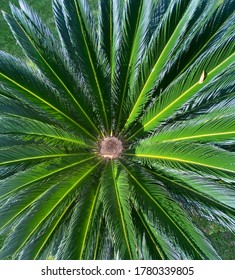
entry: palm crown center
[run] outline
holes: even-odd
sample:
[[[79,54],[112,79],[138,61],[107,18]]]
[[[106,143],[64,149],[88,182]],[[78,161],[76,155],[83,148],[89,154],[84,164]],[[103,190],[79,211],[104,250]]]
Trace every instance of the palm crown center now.
[[[114,137],[107,137],[103,139],[100,144],[100,155],[104,158],[115,159],[120,157],[122,153],[123,149],[123,147],[122,143],[118,138]]]

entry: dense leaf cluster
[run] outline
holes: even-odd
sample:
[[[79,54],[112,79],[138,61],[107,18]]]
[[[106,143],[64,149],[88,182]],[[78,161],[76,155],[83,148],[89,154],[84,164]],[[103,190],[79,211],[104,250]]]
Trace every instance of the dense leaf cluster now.
[[[58,41],[40,18],[24,1],[19,0],[19,8],[11,4],[11,15],[3,13],[18,43],[27,57],[27,64],[1,50],[0,54],[0,235],[4,241],[0,253],[0,259],[44,259],[48,258],[65,259],[219,259],[220,257],[209,241],[191,220],[195,213],[234,232],[235,228],[235,105],[234,82],[235,60],[235,27],[234,0],[125,0],[97,0],[95,11],[86,0],[53,0],[54,19],[59,36]]]

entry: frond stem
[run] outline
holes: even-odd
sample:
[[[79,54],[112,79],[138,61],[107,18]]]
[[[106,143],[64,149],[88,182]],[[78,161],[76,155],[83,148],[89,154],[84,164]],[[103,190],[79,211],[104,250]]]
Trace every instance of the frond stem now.
[[[42,102],[63,116],[71,122],[77,126],[93,139],[97,140],[96,139],[96,137],[91,134],[83,127],[74,120],[57,108],[45,100],[40,97],[39,96],[28,89],[24,87],[4,74],[1,71],[0,74],[1,75],[6,79],[19,87],[30,94],[35,97]]]
[[[77,14],[79,22],[81,26],[81,28],[82,34],[86,49],[90,63],[94,76],[96,83],[100,99],[102,105],[102,109],[104,114],[106,127],[107,131],[109,127],[109,125],[108,119],[107,115],[102,93],[99,82],[96,72],[95,68],[91,55],[89,48],[89,47],[86,40],[86,36],[84,33],[83,23],[81,17],[81,16],[78,5],[76,1],[77,0],[74,0],[74,2],[76,9]]]
[[[128,142],[131,139],[142,130],[144,129],[154,121],[166,111],[179,101],[185,96],[192,91],[197,87],[198,87],[198,91],[202,88],[204,87],[205,83],[200,84],[199,81],[197,82],[184,92],[177,98],[171,103],[167,106],[150,120],[145,124],[138,130],[127,139]],[[213,69],[207,74],[207,76],[206,83],[210,82],[213,78],[214,77],[213,74],[216,75],[218,71],[217,70],[224,65],[227,65],[228,62],[233,61],[234,61],[235,53],[234,53],[231,55]]]
[[[170,157],[166,156],[155,155],[143,154],[138,154],[124,153],[124,155],[134,157],[144,158],[151,159],[165,160],[170,161],[175,161],[187,164],[190,164],[197,165],[209,168],[223,171],[233,173],[235,174],[235,170],[224,168],[207,164],[202,163],[194,161],[181,159],[179,158]]]
[[[93,127],[96,131],[99,135],[100,133],[100,132],[90,118],[82,107],[78,102],[77,100],[72,93],[61,79],[50,65],[46,60],[37,47],[28,35],[27,33],[21,24],[15,19],[20,28],[21,28],[25,35],[33,46],[37,52],[40,57],[50,70],[56,78],[61,84],[67,92],[71,97],[85,117]]]

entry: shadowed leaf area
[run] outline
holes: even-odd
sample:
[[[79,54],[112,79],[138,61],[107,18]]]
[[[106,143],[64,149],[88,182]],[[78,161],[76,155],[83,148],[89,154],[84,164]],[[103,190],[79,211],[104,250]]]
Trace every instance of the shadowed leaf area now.
[[[124,0],[52,0],[53,21],[42,18],[24,1],[20,0],[2,14],[25,58],[18,58],[0,50],[0,259],[147,259],[211,259],[234,258],[235,202],[235,96],[234,90],[235,52],[235,27],[234,0]],[[222,236],[225,240],[221,241],[217,236]]]

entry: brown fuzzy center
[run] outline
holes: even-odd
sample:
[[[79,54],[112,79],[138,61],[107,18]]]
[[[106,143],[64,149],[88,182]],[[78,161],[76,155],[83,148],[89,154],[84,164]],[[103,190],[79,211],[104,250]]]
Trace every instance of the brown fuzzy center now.
[[[122,143],[118,138],[114,137],[108,137],[104,139],[103,139],[100,144],[100,155],[104,158],[115,159],[120,157],[122,153],[123,149],[123,147]]]

